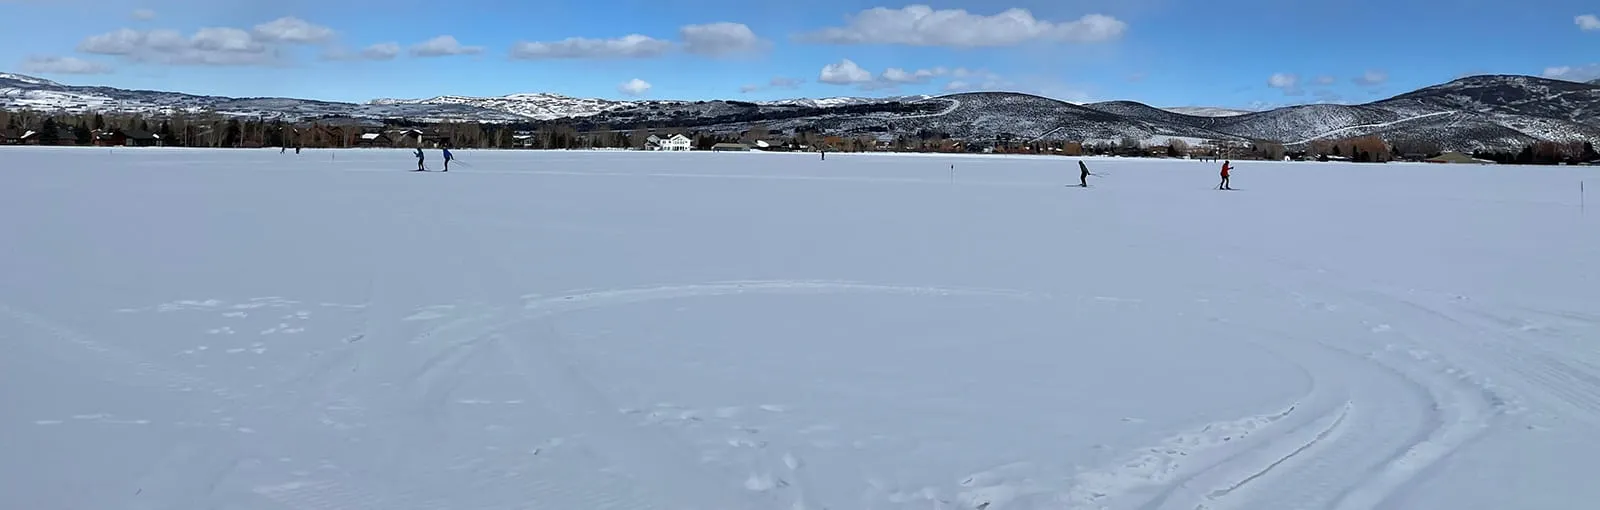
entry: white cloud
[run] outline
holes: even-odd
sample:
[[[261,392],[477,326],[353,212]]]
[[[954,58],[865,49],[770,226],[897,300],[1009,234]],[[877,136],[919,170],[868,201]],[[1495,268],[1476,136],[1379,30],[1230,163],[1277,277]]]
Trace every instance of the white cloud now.
[[[323,43],[332,39],[335,33],[332,29],[324,26],[316,25],[294,17],[285,17],[254,26],[254,32],[257,37],[266,41],[305,44]]]
[[[1290,73],[1276,73],[1269,77],[1267,84],[1270,87],[1280,89],[1287,95],[1299,95],[1303,93],[1300,87],[1300,79],[1298,75]]]
[[[776,88],[792,89],[798,87],[806,81],[800,78],[776,77],[769,81],[769,86]]]
[[[987,71],[964,68],[937,67],[911,70],[895,67],[891,67],[876,75],[848,59],[844,59],[839,62],[824,66],[819,75],[819,82],[837,85],[852,85],[862,90],[874,90],[895,89],[903,85],[917,85],[926,84],[936,79],[946,78],[955,80],[945,85],[946,90],[966,89],[973,86],[985,88],[1000,88],[1010,85],[998,76]]]
[[[1363,75],[1353,79],[1354,83],[1365,86],[1373,86],[1380,85],[1388,81],[1389,78],[1386,72],[1374,70],[1368,70]]]
[[[1544,70],[1543,77],[1578,82],[1585,82],[1597,79],[1600,79],[1600,63],[1575,66],[1567,66],[1551,67]]]
[[[148,9],[137,9],[132,12],[131,16],[136,20],[146,21],[155,19],[156,15],[155,11]]]
[[[635,78],[619,85],[618,88],[619,92],[629,96],[641,96],[648,92],[653,87],[651,83]]]
[[[419,57],[433,57],[478,54],[483,52],[484,48],[480,46],[464,46],[451,35],[442,35],[414,45],[410,49],[410,54]]]
[[[78,45],[77,50],[85,53],[118,56],[134,62],[176,65],[267,65],[281,63],[282,57],[276,49],[256,39],[251,33],[238,28],[212,27],[201,29],[187,39],[178,31],[161,29],[146,31],[123,29],[87,38]]]
[[[1269,77],[1268,84],[1270,87],[1284,89],[1291,88],[1298,85],[1299,79],[1297,75],[1284,73],[1277,73]]]
[[[946,92],[995,91],[996,90],[1017,88],[1015,84],[994,75],[989,75],[985,76],[975,76],[976,80],[959,79],[948,82],[942,89]]]
[[[1337,82],[1337,78],[1333,76],[1329,75],[1325,75],[1315,78],[1315,85],[1331,85]]]
[[[921,69],[913,71],[909,71],[899,68],[888,68],[881,75],[882,80],[893,83],[916,84],[926,83],[934,77],[942,74],[929,69]]]
[[[740,87],[740,93],[750,93],[768,88],[779,89],[795,89],[806,81],[800,78],[780,77],[774,77],[765,85],[748,84]]]
[[[936,10],[926,5],[910,5],[900,9],[875,8],[862,11],[849,18],[846,26],[828,28],[796,36],[802,42],[841,44],[891,44],[921,46],[942,46],[963,48],[1009,46],[1033,41],[1093,43],[1117,39],[1127,31],[1127,24],[1110,16],[1091,14],[1069,22],[1054,22],[1036,19],[1027,9],[1014,8],[992,15],[973,14],[961,9]]]
[[[102,74],[110,72],[110,68],[102,64],[73,57],[43,56],[30,57],[21,64],[20,69],[26,73],[51,74]]]
[[[401,50],[400,45],[396,42],[385,42],[371,45],[361,50],[360,56],[366,59],[373,60],[391,60],[397,57]]]
[[[694,54],[714,56],[765,51],[771,44],[757,36],[748,26],[739,23],[719,22],[710,24],[688,25],[680,28],[679,33],[685,51]]]
[[[672,49],[672,42],[638,34],[632,34],[623,37],[611,39],[596,39],[575,37],[553,42],[518,42],[512,47],[510,54],[513,59],[533,60],[538,59],[626,58],[649,58],[664,55]]]
[[[370,60],[377,61],[392,60],[398,57],[402,50],[401,46],[396,42],[385,42],[371,45],[354,52],[342,47],[332,47],[322,54],[322,58],[326,60],[339,60],[343,61],[358,60]]]
[[[842,59],[841,62],[825,65],[820,72],[818,81],[822,83],[841,85],[861,84],[873,81],[873,75],[849,59]]]
[[[1575,23],[1581,30],[1590,31],[1600,30],[1600,18],[1593,14],[1587,14],[1583,15],[1575,16]]]

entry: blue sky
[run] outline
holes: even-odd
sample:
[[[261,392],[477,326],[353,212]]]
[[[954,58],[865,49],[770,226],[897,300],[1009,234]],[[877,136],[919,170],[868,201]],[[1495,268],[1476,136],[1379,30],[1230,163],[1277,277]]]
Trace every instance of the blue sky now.
[[[1254,108],[1300,103],[1370,101],[1473,73],[1529,74],[1587,80],[1600,76],[1600,5],[1572,0],[1530,0],[1512,7],[1485,0],[1353,0],[1339,4],[1306,4],[1276,0],[1082,0],[936,1],[913,4],[858,0],[712,2],[703,0],[497,1],[448,2],[405,0],[377,2],[174,0],[80,2],[0,0],[8,44],[0,46],[0,69],[70,83],[236,96],[284,96],[343,101],[459,95],[488,96],[527,92],[551,92],[583,97],[685,99],[743,99],[939,93],[969,90],[1016,90],[1076,101],[1131,99],[1159,106],[1212,106]]]

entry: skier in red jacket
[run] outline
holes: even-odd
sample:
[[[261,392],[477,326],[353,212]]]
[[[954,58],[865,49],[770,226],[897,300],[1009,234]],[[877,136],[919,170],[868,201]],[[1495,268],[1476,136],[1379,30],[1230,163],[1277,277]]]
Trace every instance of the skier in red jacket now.
[[[1218,187],[1219,190],[1232,190],[1229,181],[1231,166],[1231,161],[1225,161],[1221,168],[1221,182]]]

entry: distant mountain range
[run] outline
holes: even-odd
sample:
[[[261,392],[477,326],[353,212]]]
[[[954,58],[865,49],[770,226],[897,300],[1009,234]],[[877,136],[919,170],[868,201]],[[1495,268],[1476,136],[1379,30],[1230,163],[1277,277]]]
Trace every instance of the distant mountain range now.
[[[578,98],[542,93],[489,97],[442,96],[426,99],[377,99],[364,104],[283,98],[237,98],[66,85],[23,75],[0,73],[0,108],[51,111],[91,111],[157,114],[210,111],[225,115],[298,120],[324,118],[379,120],[401,118],[423,122],[462,121],[534,123],[565,122],[584,128],[633,129],[643,127],[665,127],[736,133],[757,124],[779,133],[805,129],[841,134],[907,135],[937,133],[968,139],[1004,137],[1025,140],[1115,141],[1129,138],[1158,143],[1174,137],[1196,144],[1207,140],[1276,141],[1295,148],[1316,140],[1378,135],[1394,143],[1426,144],[1450,150],[1515,150],[1536,141],[1600,141],[1600,80],[1582,83],[1514,75],[1473,76],[1360,105],[1315,104],[1256,111],[1201,107],[1157,108],[1129,100],[1078,104],[1022,93],[990,92],[874,98],[846,97],[750,102],[731,100],[695,101],[655,100],[629,101]]]

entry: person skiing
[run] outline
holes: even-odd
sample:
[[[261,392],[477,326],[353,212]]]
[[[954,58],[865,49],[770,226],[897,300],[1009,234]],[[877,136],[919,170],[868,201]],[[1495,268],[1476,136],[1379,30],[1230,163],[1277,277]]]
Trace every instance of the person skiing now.
[[[417,159],[417,168],[413,171],[419,171],[417,172],[425,171],[424,162],[425,156],[423,150],[419,147],[414,149],[414,154]]]
[[[1085,163],[1081,159],[1078,163],[1080,170],[1080,187],[1087,187],[1087,177],[1091,175],[1091,174]]]
[[[1230,190],[1232,189],[1229,182],[1231,166],[1231,161],[1225,161],[1221,168],[1221,181],[1218,187],[1219,190]]]
[[[448,172],[450,163],[453,159],[453,156],[448,147],[443,147],[442,152],[444,160],[444,166],[443,171]]]

